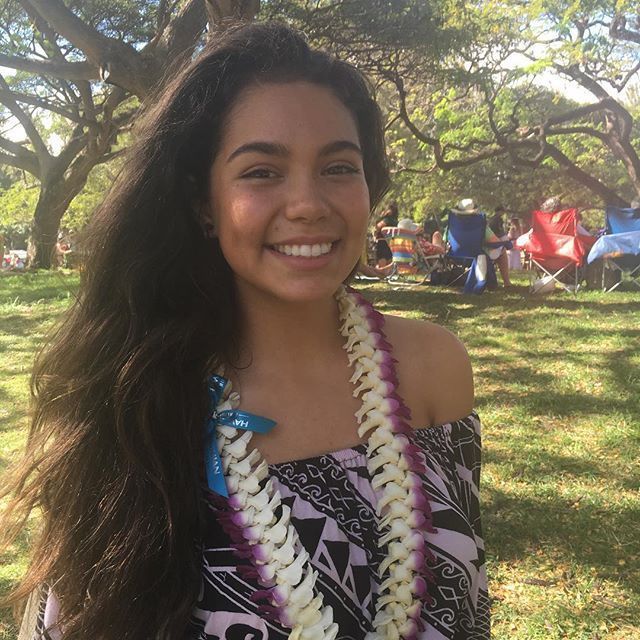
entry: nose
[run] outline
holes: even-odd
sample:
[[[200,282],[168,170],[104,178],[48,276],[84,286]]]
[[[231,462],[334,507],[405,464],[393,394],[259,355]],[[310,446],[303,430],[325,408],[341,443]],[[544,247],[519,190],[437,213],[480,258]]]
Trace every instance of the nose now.
[[[328,216],[329,212],[328,202],[325,194],[318,180],[312,175],[299,175],[289,181],[289,187],[287,191],[287,199],[285,207],[285,215],[288,220],[305,222],[310,223],[316,222]]]

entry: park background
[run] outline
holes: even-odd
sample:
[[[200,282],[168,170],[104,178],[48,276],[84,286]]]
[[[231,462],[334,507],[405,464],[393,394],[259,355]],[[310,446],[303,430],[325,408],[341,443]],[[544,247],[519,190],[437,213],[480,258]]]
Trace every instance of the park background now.
[[[0,0],[0,231],[6,249],[29,248],[31,269],[0,276],[0,471],[16,457],[28,430],[28,376],[35,352],[75,296],[78,270],[52,270],[52,254],[61,233],[81,245],[82,230],[118,173],[137,115],[153,98],[153,91],[230,19],[279,19],[302,28],[312,42],[355,64],[369,74],[384,112],[393,186],[388,198],[397,200],[401,214],[420,222],[467,196],[489,211],[500,205],[524,219],[551,194],[585,211],[585,224],[594,230],[604,226],[604,205],[628,206],[640,193],[640,10],[636,1],[564,0],[485,2],[434,0],[82,0]],[[387,284],[365,285],[365,294],[384,311],[436,321],[456,332],[468,347],[476,370],[477,406],[484,422],[485,463],[482,487],[495,638],[640,639],[640,466],[640,369],[637,291],[558,293],[546,297],[530,295],[521,274],[514,289],[469,298],[454,290],[420,287],[397,290]],[[6,592],[24,569],[30,540],[28,532],[0,560],[0,591]],[[0,619],[0,638],[13,640],[17,634],[8,611]]]

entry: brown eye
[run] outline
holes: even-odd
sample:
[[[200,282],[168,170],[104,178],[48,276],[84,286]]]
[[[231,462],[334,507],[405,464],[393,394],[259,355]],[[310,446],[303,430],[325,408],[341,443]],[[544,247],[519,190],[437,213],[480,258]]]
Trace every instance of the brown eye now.
[[[264,168],[257,168],[243,174],[240,178],[247,179],[268,179],[278,177],[278,176],[273,170]]]
[[[329,167],[326,171],[329,175],[343,175],[356,174],[361,172],[356,168],[351,165],[347,164],[337,164]]]

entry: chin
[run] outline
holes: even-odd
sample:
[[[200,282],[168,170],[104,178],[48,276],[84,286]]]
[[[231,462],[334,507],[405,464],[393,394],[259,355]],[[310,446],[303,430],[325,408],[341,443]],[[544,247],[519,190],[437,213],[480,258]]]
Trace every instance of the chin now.
[[[317,279],[317,278],[275,283],[271,286],[267,286],[263,283],[239,283],[239,288],[248,300],[256,294],[263,298],[270,298],[276,301],[288,303],[310,303],[319,302],[331,298],[347,278],[342,279],[336,278]]]
[[[292,303],[308,303],[319,302],[327,299],[333,297],[335,293],[342,283],[340,282],[331,284],[321,285],[294,286],[283,288],[276,296],[284,301]]]

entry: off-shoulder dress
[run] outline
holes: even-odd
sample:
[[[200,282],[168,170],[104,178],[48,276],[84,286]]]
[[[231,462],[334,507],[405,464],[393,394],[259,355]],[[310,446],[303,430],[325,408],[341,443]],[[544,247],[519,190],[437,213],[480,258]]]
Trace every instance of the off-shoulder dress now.
[[[363,640],[371,626],[378,587],[377,567],[387,551],[379,542],[381,535],[375,515],[376,496],[366,464],[365,444],[308,459],[271,465],[270,471],[285,503],[290,506],[294,525],[319,575],[317,587],[324,595],[324,602],[331,605],[340,630],[338,640]],[[431,500],[433,524],[437,532],[427,534],[427,541],[437,560],[432,570],[436,581],[429,587],[434,602],[423,607],[424,630],[419,635],[419,640],[489,640],[489,603],[479,505],[479,488],[481,453],[480,421],[474,412],[466,418],[435,427],[416,429],[411,436],[426,456],[427,473],[422,477]],[[203,491],[209,523],[203,542],[201,592],[184,640],[279,640],[289,637],[286,629],[260,616],[251,595],[261,587],[242,577],[237,570],[240,561],[233,553],[230,541],[217,523],[216,508]],[[20,638],[58,640],[57,632],[48,634],[42,630],[55,622],[57,605],[55,596],[43,594],[34,612],[35,625]]]

